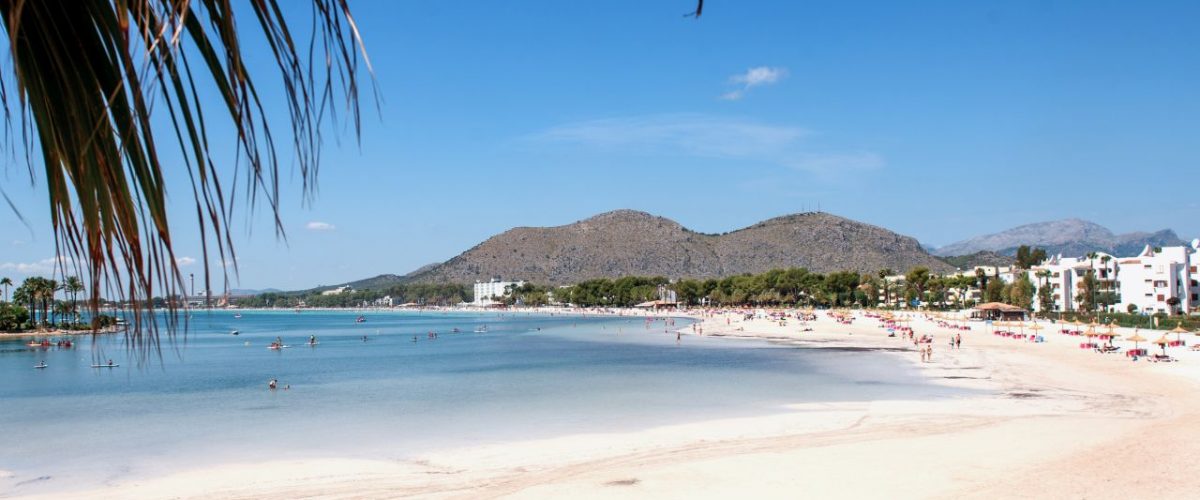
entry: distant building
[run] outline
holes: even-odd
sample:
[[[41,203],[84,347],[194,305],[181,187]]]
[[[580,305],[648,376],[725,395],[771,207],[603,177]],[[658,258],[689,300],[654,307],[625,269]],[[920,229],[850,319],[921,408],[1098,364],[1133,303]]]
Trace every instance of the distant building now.
[[[489,281],[477,281],[474,285],[473,301],[471,305],[482,307],[490,306],[496,303],[494,299],[508,296],[511,292],[511,288],[523,286],[525,282],[521,280],[517,281],[502,281],[500,277],[495,277]]]
[[[339,287],[333,289],[322,291],[321,295],[327,296],[332,295],[338,295],[342,293],[348,293],[354,291],[353,287],[347,285]]]

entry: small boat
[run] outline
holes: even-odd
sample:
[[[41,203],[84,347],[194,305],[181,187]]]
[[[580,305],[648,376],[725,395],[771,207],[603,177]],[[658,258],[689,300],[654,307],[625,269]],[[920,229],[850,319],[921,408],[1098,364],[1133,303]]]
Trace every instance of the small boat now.
[[[485,325],[475,328],[473,333],[484,333],[488,332],[488,327]]]
[[[272,344],[267,347],[267,348],[273,350],[278,350],[284,348],[289,348],[292,346],[288,345]]]
[[[357,323],[361,323],[366,322],[366,320],[365,316],[361,315],[360,315],[356,318],[355,322]]]
[[[44,362],[42,362],[37,365],[34,366],[35,369],[42,369],[47,368],[48,365]]]
[[[235,313],[234,318],[236,319],[240,319],[242,318],[242,314],[238,313]]]
[[[240,334],[239,330],[234,329],[234,330],[231,331],[231,335],[235,335],[236,336]]]

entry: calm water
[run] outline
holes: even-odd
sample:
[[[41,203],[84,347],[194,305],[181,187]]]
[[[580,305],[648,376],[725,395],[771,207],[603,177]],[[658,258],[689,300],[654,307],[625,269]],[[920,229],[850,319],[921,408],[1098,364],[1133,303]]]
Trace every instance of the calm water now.
[[[680,344],[660,320],[647,328],[644,319],[413,313],[368,313],[366,323],[355,324],[353,312],[247,312],[239,319],[224,311],[195,314],[186,343],[148,366],[138,367],[116,335],[95,343],[84,337],[74,349],[29,349],[20,338],[0,342],[0,471],[0,496],[54,491],[223,462],[330,456],[401,459],[426,450],[586,432],[635,430],[675,422],[778,412],[784,403],[952,397],[962,393],[926,384],[911,369],[888,354],[804,349],[743,340],[685,337]],[[94,357],[119,363],[120,368],[91,368]],[[265,347],[278,335],[292,347],[275,351]],[[279,379],[281,390],[266,389],[270,378]],[[318,346],[304,345],[310,333],[318,336]],[[490,328],[484,335],[471,332],[484,323]],[[440,332],[437,340],[426,339],[429,330]],[[32,368],[44,359],[47,369]]]

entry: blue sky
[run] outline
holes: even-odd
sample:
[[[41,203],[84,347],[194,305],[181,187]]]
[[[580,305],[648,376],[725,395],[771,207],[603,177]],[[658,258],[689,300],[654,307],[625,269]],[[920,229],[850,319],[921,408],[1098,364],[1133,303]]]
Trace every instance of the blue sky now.
[[[360,147],[347,132],[325,148],[317,200],[304,206],[298,181],[285,182],[283,215],[289,239],[278,241],[265,211],[240,211],[235,229],[242,288],[302,288],[388,273],[402,273],[456,254],[512,226],[560,225],[619,207],[661,214],[704,233],[732,230],[764,219],[815,208],[885,227],[936,245],[1025,223],[1071,217],[1090,219],[1118,231],[1174,229],[1186,240],[1200,235],[1195,179],[1200,163],[1200,56],[1200,2],[1032,1],[917,2],[708,0],[700,20],[685,19],[693,0],[573,2],[447,2],[431,1],[354,1],[383,100],[380,113],[366,112]],[[3,188],[21,207],[32,228],[28,229],[8,210],[0,210],[0,273],[17,278],[42,269],[55,254],[41,179],[31,188],[23,164],[3,171]],[[177,255],[199,259],[198,239],[190,233],[190,192],[181,174],[169,192],[176,216]],[[194,261],[184,271],[200,272]]]

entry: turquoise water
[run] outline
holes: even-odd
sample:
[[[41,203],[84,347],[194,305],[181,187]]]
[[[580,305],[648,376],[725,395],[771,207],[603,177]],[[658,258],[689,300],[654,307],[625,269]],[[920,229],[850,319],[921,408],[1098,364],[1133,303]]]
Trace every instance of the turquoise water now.
[[[786,403],[954,397],[962,392],[925,383],[911,368],[889,354],[786,347],[765,342],[686,336],[678,343],[662,320],[649,324],[642,318],[416,313],[368,313],[363,324],[351,312],[247,312],[239,319],[223,311],[194,313],[190,334],[147,365],[138,366],[118,336],[78,340],[75,349],[30,349],[23,339],[0,340],[0,469],[12,473],[0,479],[0,495],[45,492],[147,476],[223,462],[337,456],[401,460],[426,450],[589,432],[626,431],[679,422],[780,412]],[[119,368],[90,368],[94,358],[114,360]],[[278,335],[292,347],[273,351],[265,347]],[[268,390],[267,380],[278,378],[280,390]],[[319,345],[305,346],[309,334],[318,336]],[[430,330],[440,333],[435,341],[426,337]],[[472,333],[486,323],[488,333]],[[49,367],[33,369],[43,359]]]

